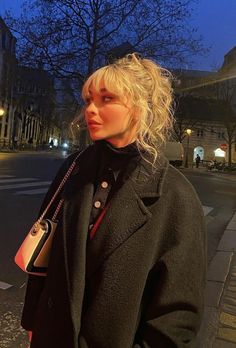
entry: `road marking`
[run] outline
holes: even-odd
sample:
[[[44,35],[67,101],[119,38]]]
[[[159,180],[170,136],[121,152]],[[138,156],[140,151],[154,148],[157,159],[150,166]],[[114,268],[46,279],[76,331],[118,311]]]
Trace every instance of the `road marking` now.
[[[0,175],[0,191],[3,190],[7,190],[16,189],[16,192],[15,192],[11,194],[18,195],[30,195],[45,194],[48,190],[48,188],[51,183],[51,181],[38,181],[41,179],[35,178],[17,178],[16,176],[8,175]],[[36,188],[38,187],[36,186],[48,186],[46,187]],[[17,191],[17,189],[21,189],[19,188],[24,189],[21,191]],[[34,187],[33,190],[29,188]]]
[[[0,281],[0,289],[5,290],[6,290],[12,287],[14,285],[9,284],[5,282]]]
[[[36,189],[32,190],[20,191],[15,192],[14,194],[17,195],[27,195],[42,194],[46,193],[48,191],[48,187],[46,188]]]
[[[13,178],[9,179],[3,179],[2,181],[0,176],[0,184],[5,183],[10,183],[19,182],[30,181],[34,181],[38,179],[35,178],[17,178],[11,179]]]
[[[9,175],[0,175],[1,180],[3,178],[15,178],[15,176]]]
[[[0,184],[0,191],[3,190],[19,188],[29,187],[38,186],[43,186],[48,185],[52,182],[50,181],[38,181],[40,182],[28,183],[12,185],[7,185],[1,186]]]
[[[201,206],[203,207],[204,215],[205,216],[209,214],[214,208],[213,207],[205,206]]]

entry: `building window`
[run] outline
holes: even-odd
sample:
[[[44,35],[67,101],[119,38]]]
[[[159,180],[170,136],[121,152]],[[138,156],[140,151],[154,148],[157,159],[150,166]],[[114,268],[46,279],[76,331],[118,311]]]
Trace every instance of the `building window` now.
[[[224,132],[218,132],[218,138],[220,139],[224,139]]]
[[[204,135],[204,131],[203,130],[199,130],[198,128],[197,133],[197,137],[203,137]]]

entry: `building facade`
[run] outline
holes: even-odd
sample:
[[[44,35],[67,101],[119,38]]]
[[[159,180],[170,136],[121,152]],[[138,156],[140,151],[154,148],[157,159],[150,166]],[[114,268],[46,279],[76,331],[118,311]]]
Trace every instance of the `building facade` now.
[[[194,162],[198,153],[203,161],[208,161],[216,159],[217,161],[226,162],[230,161],[236,164],[236,47],[225,55],[224,63],[218,72],[196,71],[187,70],[174,72],[177,80],[175,89],[177,94],[183,98],[194,98],[198,101],[192,106],[190,102],[188,113],[185,109],[185,114],[182,123],[182,128],[183,136],[181,140],[185,149],[185,157],[188,152],[190,164]],[[177,114],[177,122],[179,121]]]
[[[0,104],[1,112],[2,116],[0,116],[0,146],[7,146],[11,143],[11,139],[13,123],[14,106],[13,103],[13,89],[15,76],[16,66],[16,58],[15,54],[16,40],[0,16]]]
[[[58,136],[58,132],[55,111],[55,99],[53,81],[52,77],[47,72],[40,68],[39,69],[35,69],[18,65],[16,72],[16,77],[14,87],[14,99],[15,109],[13,125],[14,124],[12,135],[19,147],[35,147],[40,145],[49,143],[54,136]]]
[[[16,40],[1,17],[0,18],[0,148],[12,148],[16,147],[20,148],[33,147],[44,144],[48,144],[51,139],[56,138],[60,141],[60,131],[55,110],[55,106],[56,102],[55,98],[54,81],[51,75],[41,67],[37,68],[32,68],[23,66],[17,61],[15,52],[16,46]]]

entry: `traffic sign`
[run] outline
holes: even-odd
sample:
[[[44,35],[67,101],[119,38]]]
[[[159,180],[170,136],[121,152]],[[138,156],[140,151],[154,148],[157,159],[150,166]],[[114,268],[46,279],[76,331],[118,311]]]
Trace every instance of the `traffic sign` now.
[[[226,151],[228,149],[228,145],[226,143],[222,143],[221,145],[220,143],[220,149],[224,151]]]

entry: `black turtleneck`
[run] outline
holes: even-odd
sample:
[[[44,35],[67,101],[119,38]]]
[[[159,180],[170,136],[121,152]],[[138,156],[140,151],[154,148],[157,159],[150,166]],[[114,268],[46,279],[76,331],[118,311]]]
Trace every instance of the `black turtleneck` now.
[[[135,168],[138,162],[141,158],[140,154],[135,143],[130,144],[122,148],[115,148],[109,143],[105,141],[97,141],[94,145],[98,147],[99,158],[100,156],[99,163],[95,185],[95,192],[93,200],[93,206],[90,217],[90,230],[93,226],[93,225],[101,212],[104,208],[130,175]]]

